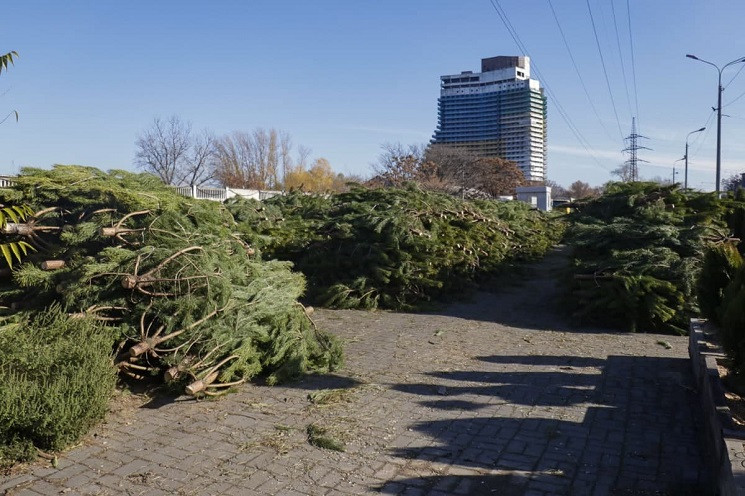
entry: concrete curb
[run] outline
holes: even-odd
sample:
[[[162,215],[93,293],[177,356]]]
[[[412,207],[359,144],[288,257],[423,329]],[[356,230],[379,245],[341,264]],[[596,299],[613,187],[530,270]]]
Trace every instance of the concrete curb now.
[[[711,334],[705,328],[706,321],[702,319],[690,319],[689,352],[695,381],[703,414],[704,450],[715,485],[716,494],[723,496],[745,495],[745,431],[737,429],[732,419],[731,413],[725,401],[724,391],[718,370],[716,360],[725,356]]]

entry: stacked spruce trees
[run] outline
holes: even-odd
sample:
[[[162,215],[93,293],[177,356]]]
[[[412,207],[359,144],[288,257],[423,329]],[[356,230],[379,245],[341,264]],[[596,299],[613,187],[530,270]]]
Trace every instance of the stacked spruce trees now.
[[[729,369],[739,375],[745,374],[745,265],[742,258],[745,252],[745,192],[742,188],[724,200],[727,210],[726,217],[732,236],[724,242],[709,247],[705,255],[703,266],[697,285],[699,302],[702,315],[711,321],[718,330],[722,345],[731,361]]]
[[[241,228],[245,240],[260,248],[271,258],[290,260],[309,279],[309,298],[315,304],[332,308],[393,309],[414,309],[429,301],[450,295],[502,271],[511,264],[540,257],[562,237],[563,223],[520,202],[466,201],[443,194],[424,191],[413,184],[403,189],[369,189],[358,187],[347,193],[327,196],[314,196],[297,193],[271,199],[262,203],[240,200],[228,201],[228,207]]]
[[[615,183],[608,186],[604,195],[598,198],[577,203],[572,225],[568,231],[568,242],[573,248],[574,257],[570,282],[569,303],[578,321],[634,331],[650,332],[687,333],[689,318],[698,314],[697,296],[697,279],[708,247],[729,242],[731,229],[728,225],[730,206],[727,202],[717,199],[716,194],[684,191],[675,186],[664,186],[654,183]]]
[[[11,189],[0,189],[0,204],[23,206],[34,212],[25,218],[7,219],[2,229],[7,247],[28,243],[32,248],[11,258],[15,265],[0,274],[0,300],[4,309],[0,327],[0,436],[22,453],[30,441],[39,447],[57,449],[79,435],[103,413],[117,373],[135,380],[169,381],[177,390],[196,395],[217,395],[263,372],[271,383],[309,371],[328,371],[341,363],[340,344],[316,327],[298,300],[305,289],[305,279],[286,262],[260,260],[255,249],[235,234],[236,223],[225,207],[217,203],[183,198],[150,175],[59,165],[52,170],[25,169]]]

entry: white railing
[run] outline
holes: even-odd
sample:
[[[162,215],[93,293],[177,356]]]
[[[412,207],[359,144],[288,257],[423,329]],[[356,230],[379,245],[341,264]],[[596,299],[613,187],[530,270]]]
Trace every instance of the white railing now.
[[[14,184],[12,177],[6,176],[0,176],[0,188],[3,188],[12,187]]]
[[[273,190],[244,189],[224,187],[224,188],[193,186],[170,186],[179,194],[186,197],[216,201],[223,201],[232,197],[252,198],[258,200],[264,200],[278,195],[282,195],[284,192]],[[0,176],[0,188],[12,187],[15,183],[12,176]]]
[[[173,186],[179,194],[188,197],[199,199],[218,201],[223,201],[227,199],[236,197],[251,198],[258,200],[264,200],[279,195],[284,194],[280,191],[272,190],[246,189],[234,188],[221,188],[194,186]]]

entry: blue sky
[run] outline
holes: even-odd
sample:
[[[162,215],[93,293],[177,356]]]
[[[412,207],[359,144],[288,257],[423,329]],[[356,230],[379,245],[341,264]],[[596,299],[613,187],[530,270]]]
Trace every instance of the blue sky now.
[[[198,129],[207,128],[218,134],[261,127],[285,130],[316,157],[326,157],[337,171],[367,175],[384,142],[425,143],[435,128],[440,75],[479,69],[480,57],[521,54],[489,0],[331,1],[95,1],[45,2],[28,0],[3,4],[4,24],[0,52],[15,50],[21,55],[14,67],[0,76],[0,112],[17,109],[20,121],[0,124],[0,174],[15,174],[21,166],[47,167],[57,162],[132,169],[136,136],[158,116],[179,115]],[[745,3],[741,0],[629,0],[635,60],[639,131],[650,138],[642,143],[654,150],[639,153],[651,163],[640,168],[643,177],[672,176],[673,162],[683,156],[686,133],[707,125],[708,131],[691,136],[689,185],[713,190],[716,129],[711,107],[716,105],[716,69],[684,57],[689,52],[720,65],[745,55]],[[619,122],[624,136],[630,132],[635,106],[625,0],[590,0],[619,120],[614,115],[585,0],[551,0],[600,119],[593,112],[562,41],[547,0],[498,0],[551,90],[592,149],[591,158],[556,110],[556,102],[548,99],[548,177],[566,185],[577,179],[600,185],[611,178],[610,172],[624,160]],[[724,91],[723,146],[723,176],[745,170],[745,97],[726,105],[745,91],[745,69]],[[736,65],[724,71],[724,84],[739,72]],[[621,45],[619,54],[611,7],[615,10]],[[622,72],[621,59],[627,76],[629,100]]]

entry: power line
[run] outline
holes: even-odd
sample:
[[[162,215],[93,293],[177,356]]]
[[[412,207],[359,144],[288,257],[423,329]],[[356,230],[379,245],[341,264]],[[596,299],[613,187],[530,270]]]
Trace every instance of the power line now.
[[[612,170],[600,162],[593,152],[592,148],[579,130],[574,124],[566,111],[564,110],[555,94],[552,91],[547,81],[540,72],[537,64],[533,60],[532,64],[534,71],[542,81],[546,92],[552,99],[556,108],[560,115],[579,142],[587,152],[599,166],[607,171]],[[532,59],[530,53],[520,39],[515,29],[504,11],[499,4],[499,0],[490,0],[490,2],[504,24],[513,40],[522,52]]]
[[[744,96],[745,96],[745,91],[738,96],[729,102],[723,105],[722,107],[724,108],[731,105],[737,101]],[[744,68],[745,66],[744,64],[741,68],[741,70],[743,66]]]
[[[618,127],[619,134],[623,139],[623,133],[621,129],[620,121],[618,115],[609,80],[603,55],[598,36],[594,19],[590,5],[589,0],[585,0],[587,5],[594,34],[596,43],[600,57],[603,71],[612,106]]]
[[[632,30],[631,21],[630,4],[629,0],[626,1],[627,9],[628,29],[631,55],[633,83],[635,100],[636,117],[639,118],[638,92],[635,67],[635,62],[634,47]]]
[[[616,16],[614,4],[614,0],[611,0],[611,5],[613,21],[614,25],[617,44],[621,66],[624,84],[625,92],[630,114],[633,118],[633,112],[631,108],[631,104],[630,100],[628,84],[625,69],[624,59],[621,47],[617,21]]]
[[[723,88],[723,90],[727,88],[742,71],[745,67],[745,65],[741,65],[738,71],[737,72]]]
[[[710,112],[708,117],[703,127],[707,130],[704,132],[700,142],[693,155],[698,157],[698,153],[702,147],[704,143],[705,143],[711,128],[710,129],[709,124],[716,111],[713,108]],[[698,139],[698,135],[694,139],[694,143]]]
[[[573,66],[592,110],[609,139],[613,140],[614,139],[602,121],[590,95],[572,52],[560,23],[558,17],[551,1],[552,0],[547,0],[558,28],[565,46],[568,52]]]

